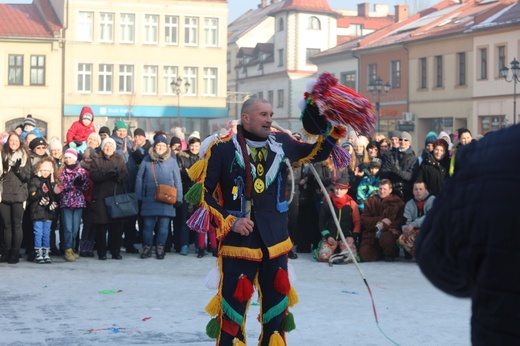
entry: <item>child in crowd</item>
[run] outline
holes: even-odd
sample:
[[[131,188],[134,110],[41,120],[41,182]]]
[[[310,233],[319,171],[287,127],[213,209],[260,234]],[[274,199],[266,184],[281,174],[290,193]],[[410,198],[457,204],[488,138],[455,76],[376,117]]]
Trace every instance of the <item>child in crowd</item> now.
[[[370,162],[368,166],[368,174],[364,176],[361,182],[358,187],[357,194],[357,203],[360,214],[364,211],[364,203],[366,199],[374,194],[376,194],[379,188],[380,181],[379,174],[382,163],[381,159],[377,158],[373,158]]]
[[[355,240],[359,238],[361,230],[360,214],[356,203],[347,193],[350,186],[347,177],[342,177],[333,182],[334,190],[329,196],[335,210],[331,211],[328,203],[324,203],[319,216],[319,229],[323,238],[320,242],[314,254],[316,260],[322,262],[327,262],[331,256],[344,250],[348,244],[356,259],[357,257],[357,252],[355,244]],[[332,212],[336,214],[342,231],[348,243],[344,244],[340,236],[333,217]],[[348,261],[354,260],[349,257]]]
[[[44,137],[43,133],[39,131],[36,127],[36,121],[32,116],[31,114],[28,114],[25,119],[23,125],[23,130],[20,136],[22,140],[26,140],[27,135],[31,133],[35,135],[35,137]]]
[[[51,225],[53,221],[57,219],[58,213],[57,192],[60,193],[57,188],[55,192],[56,183],[54,179],[57,173],[57,168],[53,158],[47,157],[41,160],[36,164],[33,177],[30,179],[29,188],[30,218],[33,223],[34,239],[36,258],[36,263],[51,263],[50,254],[50,241]]]
[[[94,117],[91,107],[85,106],[81,110],[79,120],[74,122],[69,129],[66,136],[66,143],[70,148],[74,148],[78,154],[83,153],[87,146],[86,140],[90,134],[96,132],[95,127],[93,123]]]

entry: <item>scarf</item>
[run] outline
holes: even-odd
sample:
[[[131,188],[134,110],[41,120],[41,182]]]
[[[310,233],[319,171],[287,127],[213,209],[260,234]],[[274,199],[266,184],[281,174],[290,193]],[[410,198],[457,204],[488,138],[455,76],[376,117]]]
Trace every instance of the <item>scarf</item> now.
[[[333,192],[329,194],[332,202],[336,208],[341,209],[350,203],[351,197],[347,194],[341,198],[336,197]]]

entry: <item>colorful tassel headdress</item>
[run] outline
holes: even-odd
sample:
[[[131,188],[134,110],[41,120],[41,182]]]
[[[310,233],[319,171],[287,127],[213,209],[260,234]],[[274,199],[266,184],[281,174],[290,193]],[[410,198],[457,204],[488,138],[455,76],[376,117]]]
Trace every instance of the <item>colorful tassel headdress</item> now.
[[[332,126],[343,128],[341,131],[346,133],[346,128],[349,126],[355,131],[360,134],[368,134],[372,132],[375,122],[375,117],[371,102],[364,97],[353,90],[338,83],[338,80],[329,73],[326,72],[319,75],[317,81],[308,83],[303,102],[300,106],[302,110],[301,119],[305,130],[311,134],[327,134]]]

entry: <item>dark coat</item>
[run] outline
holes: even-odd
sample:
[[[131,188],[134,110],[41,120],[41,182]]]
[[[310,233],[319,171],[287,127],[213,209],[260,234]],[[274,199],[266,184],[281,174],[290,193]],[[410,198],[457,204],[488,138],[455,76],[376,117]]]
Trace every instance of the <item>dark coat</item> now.
[[[520,262],[520,215],[519,211],[520,181],[518,174],[520,166],[517,160],[520,156],[520,125],[515,125],[503,130],[490,133],[477,142],[468,144],[457,151],[456,169],[454,174],[446,183],[427,215],[415,243],[416,259],[423,273],[436,287],[449,294],[459,297],[472,297],[472,345],[518,345],[520,340],[520,330],[517,325],[520,318],[520,272],[517,267]]]
[[[114,188],[116,195],[125,193],[124,183],[127,182],[129,177],[124,158],[116,152],[111,157],[107,157],[102,151],[93,157],[90,168],[90,179],[94,182],[94,187],[92,193],[92,201],[88,209],[88,220],[94,224],[105,224],[124,221],[124,219],[111,219],[108,214],[104,201],[105,197],[114,195]],[[118,178],[109,177],[106,173],[106,171],[116,168],[118,172]]]
[[[21,149],[19,149],[20,154],[22,152],[25,157],[18,171],[14,172],[11,168],[9,157],[3,157],[3,166],[4,174],[2,178],[3,191],[2,192],[2,203],[22,203],[27,201],[28,195],[28,184],[31,172],[31,165],[29,156]]]
[[[396,257],[398,254],[398,249],[396,243],[398,237],[395,233],[401,233],[401,228],[403,217],[405,203],[397,196],[392,194],[383,199],[378,195],[370,196],[365,202],[365,209],[361,216],[362,232],[362,238],[359,253],[361,260],[365,262],[370,261],[376,261],[384,257]],[[376,237],[376,224],[384,218],[388,218],[391,222],[390,226],[384,226],[384,230],[379,240]]]
[[[433,195],[437,196],[441,190],[443,186],[445,179],[448,178],[449,164],[449,158],[447,152],[444,159],[439,162],[433,156],[433,154],[429,154],[427,160],[422,161],[417,178],[417,180],[421,180],[425,182],[427,186],[428,191]]]
[[[196,162],[200,160],[199,155],[192,154],[188,149],[181,152],[177,155],[177,161],[180,172],[182,183],[184,193],[188,192],[188,191],[193,185],[193,183],[189,176],[187,172]]]
[[[399,190],[402,189],[402,197],[404,201],[407,201],[413,197],[413,184],[417,175],[419,167],[418,164],[418,159],[411,147],[404,151],[397,149],[388,150],[382,157],[382,165],[380,173],[380,179],[389,179],[393,184],[393,193],[399,195]]]
[[[163,203],[155,200],[156,186],[152,170],[152,163],[153,161],[157,183],[177,187],[177,201],[182,203],[183,197],[183,189],[179,170],[176,159],[171,157],[169,153],[160,160],[156,153],[151,148],[150,155],[146,156],[139,166],[139,170],[137,174],[135,188],[137,199],[143,202],[140,213],[141,216],[164,216],[175,217],[175,209],[172,204]]]
[[[30,218],[32,221],[43,220],[48,220],[52,221],[58,219],[58,207],[52,210],[49,208],[52,202],[57,202],[58,200],[57,196],[54,192],[54,188],[55,184],[50,182],[50,177],[46,178],[35,176],[30,180],[29,187],[29,202]],[[45,206],[40,205],[41,197],[48,197],[50,202],[49,205]],[[43,186],[44,182],[47,186],[48,192],[43,192]]]

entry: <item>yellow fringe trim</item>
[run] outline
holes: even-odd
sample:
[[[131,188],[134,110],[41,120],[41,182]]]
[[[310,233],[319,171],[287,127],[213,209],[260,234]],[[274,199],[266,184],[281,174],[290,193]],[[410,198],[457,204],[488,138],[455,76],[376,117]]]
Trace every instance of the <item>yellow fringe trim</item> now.
[[[255,261],[261,261],[263,256],[262,255],[262,249],[253,249],[249,248],[232,246],[222,245],[219,254],[222,254],[222,256],[227,257],[237,258],[250,260]]]
[[[206,164],[207,166],[207,161],[205,160],[200,160],[191,166],[191,167],[188,171],[189,176],[192,181],[196,181],[202,176],[205,166]]]
[[[281,335],[276,331],[271,335],[268,346],[285,346],[285,342]]]
[[[246,344],[236,337],[233,340],[233,342],[232,346],[245,346]]]
[[[222,303],[220,295],[216,294],[210,301],[207,305],[205,309],[207,313],[211,316],[215,316],[219,314],[221,312],[222,308]]]
[[[313,149],[309,155],[295,162],[296,166],[300,166],[304,164],[310,163],[312,160],[322,148],[322,145],[326,137],[322,136],[318,136],[318,137],[315,144]]]
[[[286,240],[273,246],[269,247],[268,248],[269,255],[270,259],[278,257],[283,254],[285,254],[289,252],[293,247],[293,246],[292,242],[290,238],[287,238]]]
[[[289,300],[289,307],[292,307],[298,303],[299,299],[299,298],[294,288],[294,287],[291,286],[290,290],[287,295]]]

